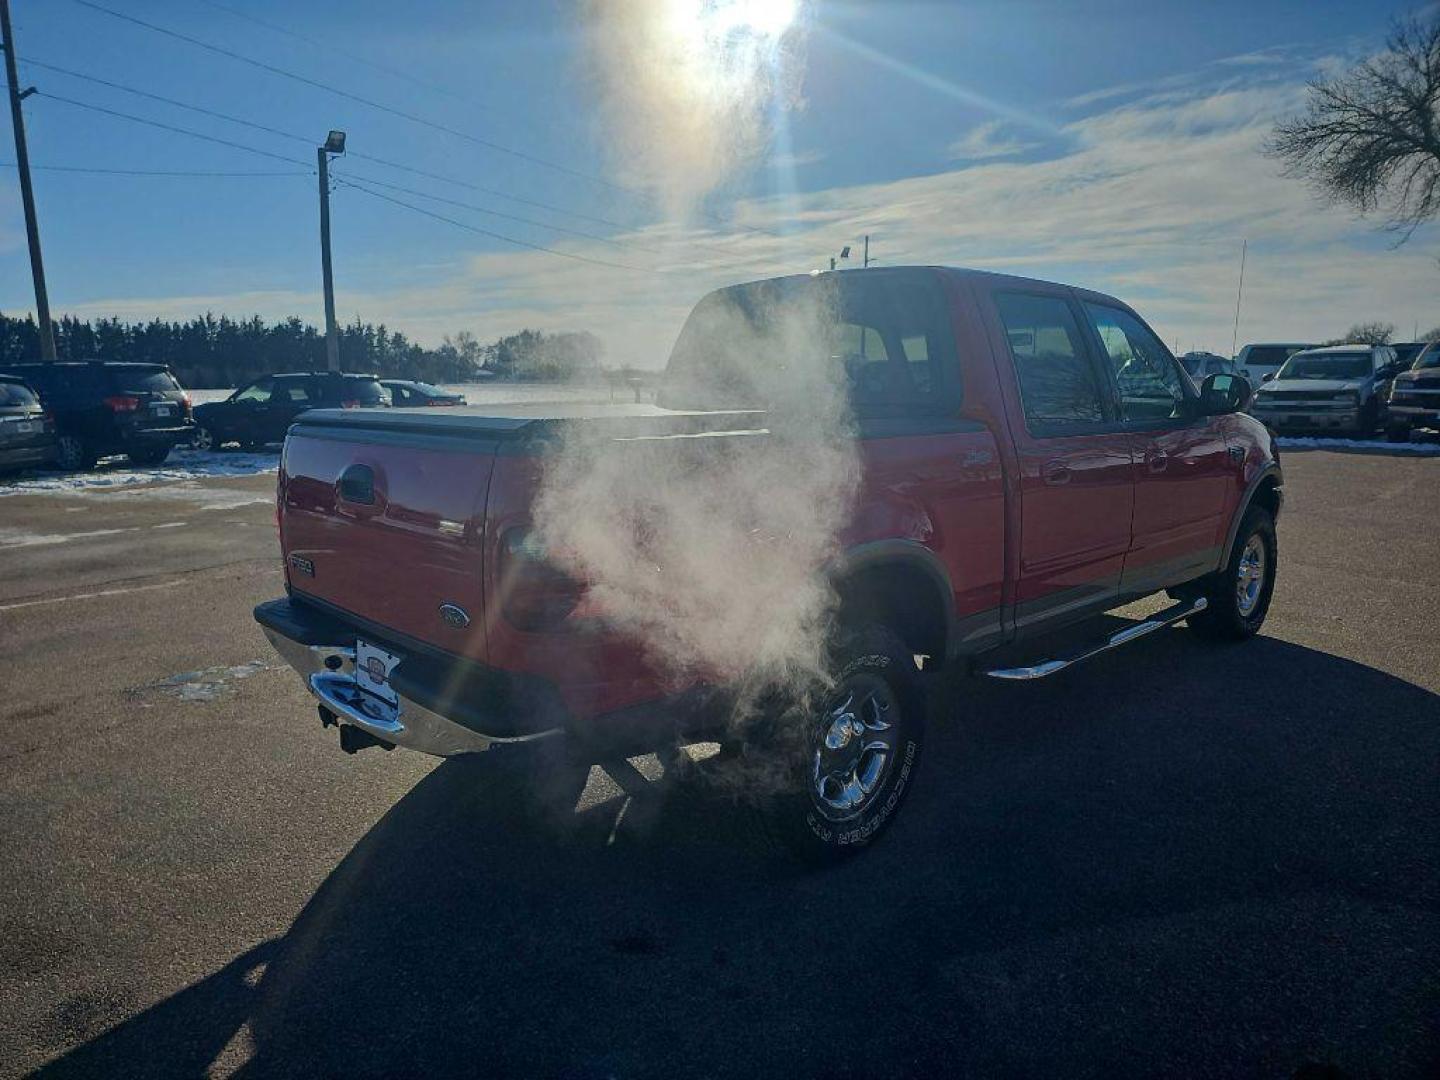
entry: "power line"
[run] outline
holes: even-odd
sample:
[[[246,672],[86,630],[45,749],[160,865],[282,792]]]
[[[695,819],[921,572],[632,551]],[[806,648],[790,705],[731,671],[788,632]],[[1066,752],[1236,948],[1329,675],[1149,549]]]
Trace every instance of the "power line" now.
[[[149,100],[241,126],[309,146],[313,139],[202,106],[42,61],[17,57],[29,66],[57,73]],[[357,151],[350,151],[347,156],[480,192],[558,214],[592,222],[625,232],[631,231],[632,227],[609,219],[584,214],[547,203],[530,199]],[[510,216],[515,220],[610,243],[622,243],[583,232],[537,222],[457,202],[456,205],[503,217]],[[714,252],[742,263],[755,261],[715,245],[688,239],[685,244]],[[368,180],[374,184],[392,187],[406,193],[446,201],[442,198],[395,185],[387,185],[377,180]],[[657,251],[632,242],[626,242],[640,250]]]
[[[305,166],[307,163],[265,150],[146,118],[65,97],[46,91],[37,91],[38,95],[50,100],[64,103],[76,107],[128,120],[140,124],[226,146],[294,165]]]
[[[447,87],[402,70],[345,50],[331,42],[323,41],[258,17],[244,10],[212,0],[198,0],[203,4],[276,33],[296,39],[331,54],[339,55],[420,87],[445,95],[472,106],[488,110],[488,107]]]
[[[72,0],[76,4],[154,32],[320,90],[498,152],[642,199],[648,203],[653,199],[649,194],[496,142],[488,140],[285,69],[116,10],[90,0]],[[741,230],[784,239],[780,234],[756,226],[740,225]],[[713,214],[705,213],[711,220],[729,227],[736,227]]]
[[[312,145],[313,139],[172,98],[27,57],[16,57],[28,66],[53,72],[189,111],[246,127],[279,137]]]
[[[619,191],[635,194],[632,190],[586,173],[468,133],[322,82],[277,66],[112,9],[89,0],[72,0],[76,4],[257,68],[383,112],[473,143],[482,147]]]
[[[130,176],[238,178],[307,176],[311,174],[301,171],[225,171],[203,170],[150,170],[31,164],[31,169],[72,173]],[[0,167],[17,167],[16,162],[0,161]]]
[[[628,248],[664,257],[669,254],[661,249],[627,241],[622,241],[579,230],[574,230],[524,217],[508,214],[471,203],[450,199],[427,192],[348,173],[344,177],[354,186],[371,185],[456,207],[524,224],[602,243],[624,249]],[[741,256],[741,261],[755,264],[762,261]]]
[[[466,223],[367,188],[355,183],[337,178],[336,183],[340,185],[459,228],[521,247],[555,256],[609,268],[660,275],[666,274],[666,271],[612,262],[567,252],[522,240]]]

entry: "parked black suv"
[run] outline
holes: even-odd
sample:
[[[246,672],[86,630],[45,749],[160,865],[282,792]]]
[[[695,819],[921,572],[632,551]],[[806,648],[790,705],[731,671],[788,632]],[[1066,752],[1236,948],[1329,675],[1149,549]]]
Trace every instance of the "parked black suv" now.
[[[45,413],[35,391],[18,377],[0,375],[0,472],[34,466],[51,464],[56,452],[53,420]]]
[[[375,375],[325,372],[271,374],[241,388],[224,401],[202,404],[195,409],[195,419],[199,427],[194,439],[197,449],[214,449],[227,442],[236,442],[246,450],[283,440],[288,429],[300,413],[318,407],[336,408],[381,407],[388,405],[387,396]]]
[[[193,431],[189,398],[166,366],[155,364],[93,361],[11,364],[3,373],[20,377],[39,393],[42,404],[54,419],[57,438],[57,464],[67,470],[90,468],[100,456],[124,452],[135,465],[156,465],[164,461],[175,444],[191,439]]]

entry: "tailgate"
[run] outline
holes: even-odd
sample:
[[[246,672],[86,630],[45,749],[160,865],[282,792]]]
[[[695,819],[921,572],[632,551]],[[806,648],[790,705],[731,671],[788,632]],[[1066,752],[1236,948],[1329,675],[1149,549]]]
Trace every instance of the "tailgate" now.
[[[485,632],[482,587],[483,517],[497,442],[482,438],[408,437],[398,432],[312,428],[301,424],[286,439],[280,474],[280,528],[287,578],[293,590],[328,603],[377,626],[474,659],[485,658]]]

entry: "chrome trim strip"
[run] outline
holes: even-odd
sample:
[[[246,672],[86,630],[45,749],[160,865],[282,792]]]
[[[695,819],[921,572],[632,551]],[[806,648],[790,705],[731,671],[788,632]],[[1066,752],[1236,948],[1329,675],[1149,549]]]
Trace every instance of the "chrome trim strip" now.
[[[511,737],[490,736],[459,724],[399,694],[399,708],[392,711],[360,690],[353,679],[355,650],[345,646],[304,645],[262,625],[263,632],[277,652],[300,675],[308,691],[343,723],[351,724],[387,742],[434,756],[443,757],[486,751],[495,744],[532,742],[561,734],[563,729],[558,727],[531,734]],[[339,657],[340,666],[332,669],[325,661]]]
[[[1099,645],[1085,649],[1067,658],[1049,660],[1021,667],[996,669],[986,672],[990,677],[1010,681],[1028,681],[1048,677],[1091,658],[1134,641],[1206,609],[1209,602],[1203,597],[1197,597],[1193,602],[1176,604],[1139,623],[1117,631]]]

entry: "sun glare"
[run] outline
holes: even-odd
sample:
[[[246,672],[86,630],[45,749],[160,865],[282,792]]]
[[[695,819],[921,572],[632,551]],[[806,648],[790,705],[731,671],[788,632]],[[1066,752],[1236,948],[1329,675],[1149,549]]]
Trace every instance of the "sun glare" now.
[[[741,33],[772,39],[782,36],[795,21],[798,11],[798,0],[670,0],[670,18],[673,26],[686,28],[694,36],[711,39],[722,39],[734,34]]]

